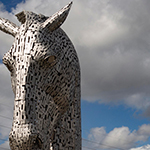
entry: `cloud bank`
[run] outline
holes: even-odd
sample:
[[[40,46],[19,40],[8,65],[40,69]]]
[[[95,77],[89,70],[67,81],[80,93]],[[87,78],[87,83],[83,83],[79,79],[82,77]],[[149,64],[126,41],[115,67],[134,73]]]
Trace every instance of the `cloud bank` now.
[[[145,125],[140,126],[138,130],[130,131],[128,127],[124,127],[124,126],[119,128],[115,128],[111,131],[108,133],[106,133],[106,131],[104,127],[102,127],[92,128],[88,137],[88,140],[84,140],[83,138],[83,148],[86,144],[86,146],[92,149],[99,149],[103,150],[110,149],[108,150],[121,149],[126,150],[132,148],[132,147],[136,147],[138,141],[139,142],[143,142],[147,141],[150,135],[150,125],[149,125],[143,124]],[[130,150],[138,150],[138,148],[134,148]],[[84,149],[86,150],[86,148]],[[146,150],[145,148],[144,150]]]
[[[149,150],[150,149],[150,145],[146,145],[141,147],[129,149],[132,150]]]

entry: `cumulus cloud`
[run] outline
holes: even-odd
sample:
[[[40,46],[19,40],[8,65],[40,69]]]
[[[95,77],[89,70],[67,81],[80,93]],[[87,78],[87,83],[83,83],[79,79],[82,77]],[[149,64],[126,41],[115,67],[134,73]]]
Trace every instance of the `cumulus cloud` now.
[[[149,22],[149,17],[142,17],[148,10],[143,9],[143,7],[141,11],[134,11],[141,8],[140,1],[130,1],[120,2],[115,0],[115,1],[103,6],[102,11],[97,18],[101,21],[96,20],[90,24],[90,18],[89,21],[88,27],[82,32],[84,36],[81,36],[81,42],[84,46],[84,48],[82,44],[82,55],[81,63],[83,66],[83,98],[93,101],[94,100],[101,99],[101,101],[112,101],[114,98],[119,100],[123,98],[125,99],[129,96],[136,94],[146,94],[145,89],[141,90],[144,88],[149,88],[149,72],[150,66],[149,59],[150,61],[148,35],[146,26],[148,26]],[[92,10],[93,16],[94,16],[96,10]],[[139,7],[133,10],[133,6]],[[141,23],[141,18],[144,18],[142,24]],[[86,38],[83,37],[86,36]]]
[[[0,64],[0,84],[1,82],[0,91],[1,101],[0,101],[1,103],[11,105],[9,106],[13,105],[13,101],[14,97],[11,89],[10,74],[7,68],[2,64]],[[7,98],[7,102],[6,100]]]
[[[9,147],[9,141],[5,141],[4,143],[0,145],[0,148],[9,149],[7,150],[11,149]]]
[[[144,1],[128,1],[121,2],[117,0],[111,1],[102,1],[98,2],[95,0],[91,2],[89,1],[83,2],[77,2],[79,7],[75,8],[79,10],[80,15],[75,18],[78,18],[77,23],[79,24],[77,36],[74,37],[72,32],[79,56],[81,62],[82,78],[82,98],[89,101],[95,101],[97,100],[101,103],[116,103],[114,104],[122,103],[135,108],[144,110],[147,109],[150,104],[149,102],[150,96],[149,92],[150,88],[150,55],[149,50],[150,46],[149,41],[150,34],[149,29],[150,24],[148,2]],[[80,9],[83,3],[84,3],[84,9]]]
[[[145,125],[145,124],[140,127],[139,128],[138,130],[130,131],[128,127],[124,127],[124,126],[119,128],[115,128],[111,131],[108,133],[106,133],[106,131],[104,127],[102,127],[92,128],[88,137],[88,140],[84,140],[83,138],[83,148],[85,144],[88,148],[97,149],[104,149],[102,150],[111,149],[129,149],[137,146],[137,142],[143,142],[147,141],[150,135],[150,125]],[[135,149],[130,149],[133,150]],[[86,148],[84,149],[86,150]]]
[[[10,79],[8,71],[4,65],[0,64],[0,139],[6,139],[4,138],[8,137],[9,133],[11,129],[13,114],[13,103],[14,97],[12,92],[10,83]]]
[[[132,150],[149,150],[150,149],[150,145],[143,145],[145,146],[135,148],[129,149]]]

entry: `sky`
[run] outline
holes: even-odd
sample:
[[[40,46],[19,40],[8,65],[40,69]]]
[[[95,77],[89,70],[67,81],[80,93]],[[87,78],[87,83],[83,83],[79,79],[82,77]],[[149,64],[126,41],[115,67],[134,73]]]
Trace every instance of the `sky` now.
[[[77,51],[81,67],[81,95],[82,129],[82,150],[150,150],[150,67],[150,1],[148,0],[78,0],[74,0],[70,13],[62,28],[65,31],[72,41]],[[8,71],[1,61],[3,56],[10,48],[13,42],[13,37],[0,31],[0,145],[0,149],[4,148],[9,149],[8,142],[8,137],[12,122],[14,97],[11,89],[10,76]],[[70,0],[23,0],[0,0],[0,16],[20,25],[15,16],[14,15],[24,10],[32,11],[39,14],[39,13],[50,16],[57,11],[70,2]]]

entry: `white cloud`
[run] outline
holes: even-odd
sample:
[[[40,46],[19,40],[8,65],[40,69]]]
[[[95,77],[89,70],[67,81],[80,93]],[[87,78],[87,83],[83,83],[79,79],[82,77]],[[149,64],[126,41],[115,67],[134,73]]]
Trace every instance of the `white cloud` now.
[[[0,64],[0,84],[1,82],[0,90],[0,94],[1,98],[0,102],[4,104],[13,105],[13,101],[14,97],[12,92],[11,87],[10,74],[7,68],[2,64]]]
[[[10,149],[9,144],[8,140],[7,142],[6,140],[4,143],[0,145],[0,148]]]
[[[17,5],[15,9],[12,9],[12,12],[15,14],[21,12],[23,10],[32,11],[36,13],[42,13],[42,14],[50,16],[64,6],[71,1],[69,0],[56,1],[50,0],[27,0],[24,2],[22,2]]]
[[[80,14],[79,18],[84,18],[83,25],[80,19],[77,21],[80,27],[79,30],[78,35],[75,40],[81,63],[82,77],[82,98],[89,101],[95,101],[97,100],[101,103],[123,103],[135,108],[145,110],[149,105],[150,95],[148,91],[150,90],[150,76],[149,78],[150,70],[150,55],[149,50],[150,46],[149,39],[150,35],[148,31],[150,24],[149,13],[149,9],[146,2],[134,0],[132,2],[128,0],[123,2],[121,1],[116,0],[112,1],[107,1],[105,4],[104,1],[99,2],[95,1],[90,5],[88,0],[84,7],[83,11],[78,8],[80,10]],[[102,4],[102,7],[99,7],[99,4]],[[87,12],[88,8],[91,11]]]
[[[140,147],[129,149],[132,150],[150,150],[150,145],[145,145]]]
[[[0,65],[0,131],[1,135],[0,133],[0,138],[4,139],[4,138],[8,137],[11,127],[12,123],[12,119],[11,119],[13,115],[13,104],[14,98],[11,88],[9,73],[5,66],[1,64]],[[4,118],[7,117],[9,118]]]
[[[88,137],[88,140],[83,140],[83,148],[85,145],[89,147],[89,148],[98,149],[118,149],[129,149],[137,146],[137,142],[143,142],[147,141],[150,135],[150,127],[149,123],[148,125],[143,124],[136,132],[136,130],[132,131],[130,131],[128,127],[124,127],[124,126],[119,128],[115,128],[111,131],[108,133],[106,133],[106,131],[104,127],[96,128],[92,128]],[[84,149],[86,150],[86,148]]]

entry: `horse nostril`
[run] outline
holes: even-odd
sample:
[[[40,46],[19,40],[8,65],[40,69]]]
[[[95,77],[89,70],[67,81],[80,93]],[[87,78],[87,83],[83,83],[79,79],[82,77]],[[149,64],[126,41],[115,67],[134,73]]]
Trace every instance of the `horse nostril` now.
[[[41,149],[42,147],[42,142],[40,138],[38,136],[33,142],[34,145]]]

